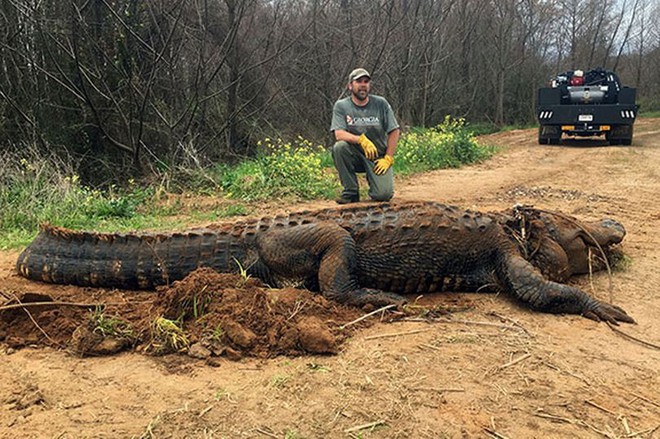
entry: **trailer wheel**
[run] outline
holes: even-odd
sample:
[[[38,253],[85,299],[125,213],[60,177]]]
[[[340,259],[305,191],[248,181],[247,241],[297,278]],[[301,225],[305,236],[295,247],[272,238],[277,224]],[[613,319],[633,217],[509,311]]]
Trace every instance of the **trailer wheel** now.
[[[540,125],[538,133],[538,143],[542,145],[550,144],[552,145],[556,145],[560,143],[561,136],[561,132],[558,127]]]
[[[541,146],[542,145],[548,144],[548,140],[543,135],[543,126],[539,126],[538,133],[538,142]]]
[[[626,131],[626,135],[621,140],[621,144],[625,146],[629,146],[632,144],[633,132],[633,126],[629,125],[625,131]]]
[[[632,144],[633,130],[633,125],[619,125],[621,126],[616,126],[610,131],[606,133],[606,138],[610,145],[620,145],[629,146]]]

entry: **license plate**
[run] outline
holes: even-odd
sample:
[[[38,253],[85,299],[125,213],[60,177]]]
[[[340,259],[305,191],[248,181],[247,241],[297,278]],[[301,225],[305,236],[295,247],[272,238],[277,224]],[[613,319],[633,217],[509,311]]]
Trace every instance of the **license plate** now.
[[[589,122],[593,121],[593,115],[588,114],[578,115],[578,121],[583,122]]]

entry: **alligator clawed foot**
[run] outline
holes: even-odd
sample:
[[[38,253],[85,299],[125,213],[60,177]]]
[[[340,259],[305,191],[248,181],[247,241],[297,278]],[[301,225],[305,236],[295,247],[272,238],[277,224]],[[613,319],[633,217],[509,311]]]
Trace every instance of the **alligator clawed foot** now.
[[[589,310],[584,312],[583,316],[596,321],[604,321],[616,325],[620,324],[617,322],[636,323],[634,319],[627,314],[623,309],[615,305],[599,302],[596,306]]]
[[[400,295],[376,289],[366,288],[361,288],[350,293],[350,297],[347,297],[345,303],[353,306],[374,308],[374,309],[391,305],[395,305],[399,308],[407,303],[407,299]]]

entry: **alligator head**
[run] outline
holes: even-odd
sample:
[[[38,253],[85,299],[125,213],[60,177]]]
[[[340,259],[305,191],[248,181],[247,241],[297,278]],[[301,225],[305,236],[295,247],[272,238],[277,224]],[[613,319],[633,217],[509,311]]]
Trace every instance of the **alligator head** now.
[[[615,220],[607,219],[592,222],[582,221],[565,214],[541,210],[526,206],[513,208],[513,215],[508,217],[507,224],[528,260],[550,279],[559,282],[564,282],[572,275],[589,273],[606,269],[612,255],[616,253],[616,245],[622,241],[626,233],[624,227]]]
[[[568,264],[571,274],[582,274],[605,269],[607,259],[611,256],[614,245],[622,241],[626,233],[624,227],[617,221],[607,218],[600,221],[590,222],[579,221],[571,216],[556,213],[542,212],[539,219],[545,224],[552,239],[560,245],[568,258]]]

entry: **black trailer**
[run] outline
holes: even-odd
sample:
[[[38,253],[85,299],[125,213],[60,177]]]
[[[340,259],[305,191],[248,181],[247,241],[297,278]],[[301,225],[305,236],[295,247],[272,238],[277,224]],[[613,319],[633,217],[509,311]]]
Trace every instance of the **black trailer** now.
[[[538,89],[537,114],[539,125],[538,144],[558,144],[563,136],[595,136],[604,135],[611,145],[631,145],[633,135],[633,125],[639,108],[635,103],[636,89],[622,86],[618,77],[614,72],[601,69],[595,69],[584,73],[578,70],[562,73],[553,78],[549,87]]]

